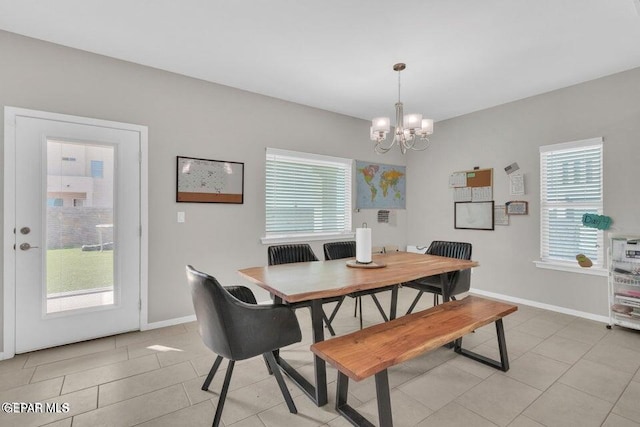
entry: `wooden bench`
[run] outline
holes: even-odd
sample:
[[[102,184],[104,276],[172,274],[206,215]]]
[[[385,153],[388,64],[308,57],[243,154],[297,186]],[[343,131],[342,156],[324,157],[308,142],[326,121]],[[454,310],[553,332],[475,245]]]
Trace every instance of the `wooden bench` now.
[[[347,404],[349,378],[358,381],[375,375],[379,422],[381,427],[392,426],[390,395],[387,369],[393,366],[454,341],[454,351],[460,354],[506,372],[509,367],[502,317],[518,310],[516,306],[469,295],[464,299],[445,303],[432,308],[336,338],[316,343],[311,346],[311,350],[319,357],[330,363],[338,369],[336,410],[355,426],[373,426],[373,424]],[[500,357],[499,362],[462,348],[462,337],[478,328],[495,321]]]

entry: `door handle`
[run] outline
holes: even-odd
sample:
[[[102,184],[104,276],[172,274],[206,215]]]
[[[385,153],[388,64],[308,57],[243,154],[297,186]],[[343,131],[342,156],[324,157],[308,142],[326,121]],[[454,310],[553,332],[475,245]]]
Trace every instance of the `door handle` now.
[[[35,248],[40,248],[37,246],[31,246],[28,242],[27,244],[26,242],[19,245],[20,249],[24,251]]]

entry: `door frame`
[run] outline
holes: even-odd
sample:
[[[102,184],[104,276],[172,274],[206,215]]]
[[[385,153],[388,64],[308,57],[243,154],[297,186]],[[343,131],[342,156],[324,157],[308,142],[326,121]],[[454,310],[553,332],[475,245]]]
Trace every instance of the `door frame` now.
[[[140,136],[140,260],[140,300],[139,323],[140,330],[148,329],[148,127],[144,126],[105,120],[6,106],[4,110],[4,175],[3,179],[4,195],[3,216],[4,220],[2,244],[3,250],[3,348],[0,354],[0,360],[15,357],[16,303],[16,273],[15,264],[16,260],[14,227],[16,219],[15,214],[16,199],[15,188],[16,169],[15,165],[16,143],[16,118],[20,116],[25,117],[112,128],[137,132]]]

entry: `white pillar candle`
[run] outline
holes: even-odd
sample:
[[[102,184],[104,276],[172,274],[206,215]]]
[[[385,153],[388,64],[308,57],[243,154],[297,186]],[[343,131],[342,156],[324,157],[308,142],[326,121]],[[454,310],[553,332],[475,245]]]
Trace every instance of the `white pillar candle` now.
[[[356,261],[359,263],[363,263],[367,264],[372,262],[371,254],[371,247],[372,243],[371,236],[371,228],[356,228]]]

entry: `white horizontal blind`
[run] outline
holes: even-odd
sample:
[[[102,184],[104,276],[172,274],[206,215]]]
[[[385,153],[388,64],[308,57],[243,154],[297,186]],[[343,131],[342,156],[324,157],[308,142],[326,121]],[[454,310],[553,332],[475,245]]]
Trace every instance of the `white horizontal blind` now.
[[[602,267],[604,262],[603,251],[603,232],[597,229],[584,227],[581,222],[584,213],[603,214],[603,191],[602,138],[581,141],[540,147],[541,195],[541,261],[575,262],[577,254],[583,253],[592,260],[595,267]]]
[[[352,168],[352,160],[341,158],[267,148],[266,157],[266,202],[266,237],[290,237],[310,235],[337,234],[351,232]]]

